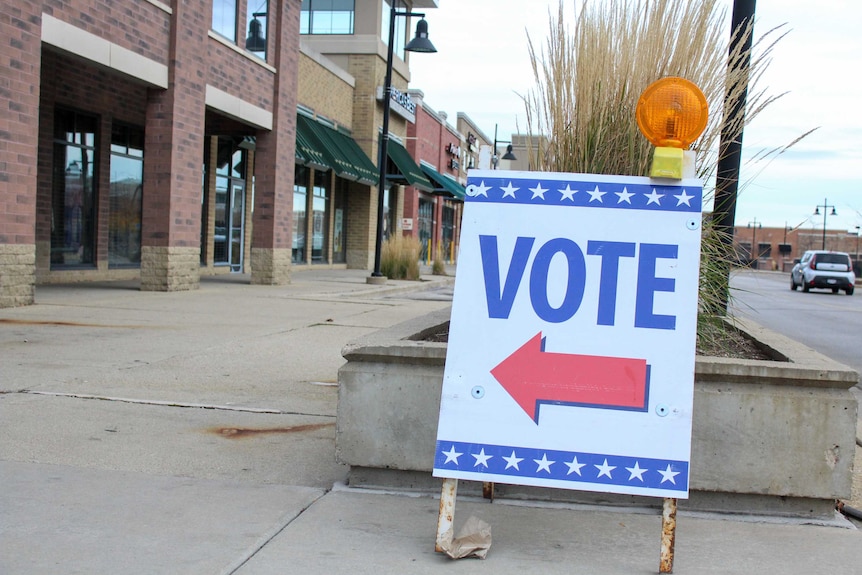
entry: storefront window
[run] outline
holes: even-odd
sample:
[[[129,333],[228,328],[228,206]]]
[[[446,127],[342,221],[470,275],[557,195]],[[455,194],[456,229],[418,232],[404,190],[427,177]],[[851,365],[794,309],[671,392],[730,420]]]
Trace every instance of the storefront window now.
[[[315,172],[312,205],[312,262],[323,263],[327,262],[328,232],[329,225],[328,224],[329,214],[327,209],[328,199],[328,191],[331,172]]]
[[[454,238],[455,216],[455,208],[453,204],[450,200],[445,200],[442,210],[441,249],[443,258],[450,263],[454,260]]]
[[[115,124],[112,128],[110,169],[108,258],[110,267],[133,266],[140,265],[141,249],[142,183],[143,174],[144,132],[143,128]]]
[[[306,243],[306,227],[307,193],[308,181],[310,173],[308,168],[297,165],[295,172],[293,204],[293,225],[292,258],[292,263],[306,263],[305,251]]]
[[[397,185],[384,190],[384,194],[383,203],[384,207],[383,222],[383,237],[384,241],[390,237],[391,233],[395,228],[394,218],[397,208]]]
[[[420,197],[418,211],[418,236],[421,247],[421,259],[426,261],[429,257],[429,252],[433,229],[433,224],[434,202],[424,197]]]
[[[96,117],[58,108],[55,112],[51,238],[51,266],[70,266],[91,265],[95,264],[95,217],[96,191],[95,186],[96,130],[98,122]]]
[[[333,238],[332,261],[335,263],[346,263],[347,204],[347,195],[348,181],[337,177],[334,201]]]

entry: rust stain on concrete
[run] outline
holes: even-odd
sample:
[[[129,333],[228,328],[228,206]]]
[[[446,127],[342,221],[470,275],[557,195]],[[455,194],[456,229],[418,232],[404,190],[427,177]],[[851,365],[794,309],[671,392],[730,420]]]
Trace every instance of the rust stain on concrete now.
[[[334,421],[328,423],[308,424],[284,427],[270,428],[249,428],[227,427],[220,427],[208,429],[207,432],[228,439],[243,439],[251,437],[266,435],[287,434],[299,433],[318,430],[334,426]]]

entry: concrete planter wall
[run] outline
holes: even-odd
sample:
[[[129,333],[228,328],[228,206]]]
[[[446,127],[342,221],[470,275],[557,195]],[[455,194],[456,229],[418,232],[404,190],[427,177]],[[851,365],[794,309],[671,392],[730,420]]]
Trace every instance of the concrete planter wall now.
[[[816,517],[832,517],[835,499],[850,496],[858,403],[849,390],[858,380],[858,373],[802,345],[752,323],[739,320],[736,325],[769,352],[777,361],[757,361],[698,356],[696,363],[690,499],[683,504],[692,509]],[[431,490],[439,489],[440,481],[431,477],[435,445],[436,429],[447,344],[421,341],[427,334],[446,329],[450,310],[443,310],[383,330],[347,345],[342,351],[347,363],[340,369],[336,443],[337,459],[351,466],[351,484]],[[619,505],[660,505],[660,499],[498,485],[496,495]],[[463,481],[459,491],[481,491],[481,487]]]

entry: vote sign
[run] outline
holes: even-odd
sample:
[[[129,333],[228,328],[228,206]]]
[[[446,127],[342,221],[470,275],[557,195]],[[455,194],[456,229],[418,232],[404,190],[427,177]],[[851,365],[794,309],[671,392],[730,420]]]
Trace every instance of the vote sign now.
[[[438,477],[685,499],[688,493],[701,220],[702,186],[698,180],[669,181],[635,177],[484,170],[470,172],[465,201],[433,472]]]

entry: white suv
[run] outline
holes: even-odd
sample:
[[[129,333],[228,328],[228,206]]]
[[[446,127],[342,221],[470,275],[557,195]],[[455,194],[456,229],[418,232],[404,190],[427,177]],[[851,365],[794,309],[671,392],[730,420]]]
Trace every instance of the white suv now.
[[[841,288],[848,295],[852,295],[854,291],[855,279],[851,260],[848,253],[817,250],[805,251],[800,261],[793,266],[791,273],[791,289],[795,291],[800,285],[805,293],[814,288],[831,289],[833,293],[837,293]]]

